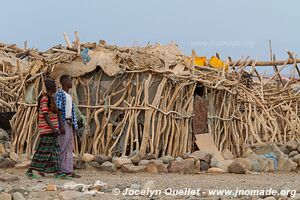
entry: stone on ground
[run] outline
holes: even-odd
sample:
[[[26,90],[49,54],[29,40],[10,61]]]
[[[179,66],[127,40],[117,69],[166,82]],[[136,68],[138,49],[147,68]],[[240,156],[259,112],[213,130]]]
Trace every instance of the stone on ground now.
[[[17,176],[11,175],[12,174],[1,173],[0,176],[0,181],[5,182],[11,182],[20,180],[21,179]]]
[[[124,173],[133,173],[144,172],[146,170],[146,166],[136,166],[132,164],[123,164],[121,167],[121,171]]]
[[[4,145],[1,143],[0,144],[0,154],[2,154],[6,152]]]
[[[289,154],[290,152],[290,150],[285,146],[287,145],[281,145],[277,147],[285,154]]]
[[[289,141],[288,141],[286,145],[287,147],[290,151],[294,151],[298,149],[298,145],[297,141],[291,140]]]
[[[142,190],[148,190],[146,189],[153,190],[157,188],[155,187],[157,187],[155,182],[153,180],[149,180],[151,181],[148,181],[143,185]]]
[[[241,174],[247,174],[245,173],[249,170],[252,170],[252,163],[250,159],[248,158],[238,158],[236,159],[229,165],[228,170],[230,173]]]
[[[6,158],[5,160],[0,163],[0,168],[13,168],[15,165],[17,163],[9,158]]]
[[[0,199],[3,200],[12,200],[12,198],[10,194],[6,193],[2,192],[4,193],[0,193]]]
[[[186,159],[179,161],[175,160],[170,163],[168,167],[168,171],[174,173],[179,173],[188,174],[199,173],[200,171],[200,162],[196,162],[192,159]]]
[[[289,153],[289,157],[293,157],[299,154],[298,151],[293,151]]]
[[[112,163],[108,161],[104,161],[106,162],[102,163],[100,169],[104,171],[113,172],[117,171],[117,169],[115,165],[115,164]]]
[[[222,157],[223,156],[225,160],[230,160],[234,159],[234,157],[232,153],[229,149],[225,149],[220,153],[222,153]]]
[[[10,159],[16,162],[16,163],[20,162],[20,159],[18,155],[14,152],[10,152]]]
[[[12,195],[13,199],[14,200],[26,200],[22,193],[18,192],[16,192]]]
[[[196,157],[200,160],[202,160],[206,162],[206,163],[210,163],[210,159],[212,158],[213,154],[214,153],[207,151],[203,150],[199,150],[192,153],[192,155]]]
[[[226,173],[226,171],[220,168],[216,167],[211,167],[213,168],[209,168],[207,171],[207,173]]]
[[[294,162],[290,159],[285,157],[283,157],[279,159],[278,162],[278,171],[283,171],[288,172],[293,171],[297,168],[298,164]]]
[[[128,164],[132,164],[131,158],[130,160],[128,157],[114,157],[112,160],[112,161],[115,165],[117,168],[121,168],[122,165]]]
[[[151,161],[148,160],[141,160],[138,165],[146,165]]]
[[[174,158],[172,156],[166,155],[168,156],[163,156],[159,158],[159,159],[163,161],[164,164],[169,164]]]
[[[168,171],[166,164],[165,163],[164,165],[162,160],[152,160],[146,165],[147,169],[147,172],[155,174],[162,173],[167,173]]]
[[[87,153],[84,153],[82,157],[83,161],[88,162],[90,162],[94,160],[95,158],[95,156],[91,154]]]
[[[20,169],[28,168],[30,166],[31,162],[30,160],[25,160],[20,163],[17,163],[15,166],[15,168]]]
[[[111,162],[112,160],[112,158],[110,156],[106,155],[102,154],[104,155],[96,155],[94,161],[95,161],[101,164],[107,161]]]
[[[228,169],[229,165],[234,161],[232,160],[225,160],[223,161],[219,161],[221,162],[217,163],[216,167],[219,168],[223,169],[225,172],[228,172]]]
[[[207,171],[209,168],[210,167],[208,163],[204,161],[201,160],[200,163],[200,171]]]

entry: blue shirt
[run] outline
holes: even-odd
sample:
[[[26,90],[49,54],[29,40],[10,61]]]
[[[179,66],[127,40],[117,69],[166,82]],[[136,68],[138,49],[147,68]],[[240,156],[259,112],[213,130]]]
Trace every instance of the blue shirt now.
[[[56,104],[58,109],[61,111],[61,115],[63,123],[65,122],[66,118],[66,95],[65,95],[63,90],[61,89],[60,89],[56,92],[55,96]],[[72,120],[73,128],[78,129],[78,126],[75,111],[73,101],[72,104]]]

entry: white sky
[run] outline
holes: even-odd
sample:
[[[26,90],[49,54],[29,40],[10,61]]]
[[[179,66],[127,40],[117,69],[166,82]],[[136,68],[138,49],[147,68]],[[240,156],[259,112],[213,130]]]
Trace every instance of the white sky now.
[[[73,37],[74,30],[79,31],[80,39],[86,41],[97,41],[102,38],[111,44],[124,45],[144,45],[150,42],[166,43],[175,41],[184,53],[190,54],[192,49],[196,50],[199,55],[212,56],[218,51],[224,59],[229,56],[235,59],[248,55],[255,59],[265,60],[269,59],[268,39],[272,39],[273,51],[279,60],[287,57],[286,51],[290,50],[300,55],[300,22],[300,0],[294,0],[285,1],[279,0],[211,0],[207,1],[195,0],[127,0],[112,0],[108,1],[92,0],[85,1],[73,0],[12,0],[6,1],[0,2],[0,41],[22,45],[24,40],[28,40],[29,46],[45,50],[56,44],[64,44],[63,31]]]

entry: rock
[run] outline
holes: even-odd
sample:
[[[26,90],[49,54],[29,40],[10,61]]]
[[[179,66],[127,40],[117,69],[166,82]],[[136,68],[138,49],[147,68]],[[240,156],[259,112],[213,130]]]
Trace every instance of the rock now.
[[[85,195],[83,193],[76,191],[62,191],[64,192],[60,192],[58,195],[61,200],[82,200],[80,199],[84,200],[85,198],[84,199]]]
[[[95,156],[91,154],[87,153],[84,153],[82,157],[83,161],[88,162],[90,162],[94,160],[95,158]]]
[[[12,200],[12,198],[10,194],[2,192],[1,194],[0,192],[0,200]]]
[[[17,169],[21,169],[28,168],[30,166],[31,162],[30,160],[24,160],[26,161],[22,161],[22,162],[15,165],[14,167]]]
[[[230,173],[241,174],[245,174],[248,170],[252,170],[252,163],[250,159],[248,158],[238,158],[236,159],[229,165],[228,170]]]
[[[287,142],[286,146],[290,151],[294,151],[298,149],[298,145],[297,141],[291,140]]]
[[[215,157],[213,156],[210,160],[210,167],[214,167],[217,166],[217,165],[220,161]]]
[[[138,184],[135,183],[131,184],[130,188],[134,190],[140,190],[141,188],[142,187]]]
[[[216,167],[211,167],[213,168],[209,168],[207,171],[207,173],[226,173],[226,171],[220,168]]]
[[[138,154],[130,158],[133,164],[138,165],[138,164],[141,160],[142,159],[140,155]]]
[[[229,149],[225,149],[220,153],[222,153],[222,157],[223,156],[225,160],[230,160],[234,159],[234,157],[232,153]]]
[[[264,198],[264,200],[276,200],[276,198],[271,196]]]
[[[188,174],[199,173],[200,171],[200,161],[197,165],[193,159],[185,159],[180,161],[174,160],[170,163],[168,167],[168,171],[174,173],[179,173]]]
[[[6,152],[5,149],[4,145],[1,143],[0,144],[0,154],[2,154]]]
[[[269,172],[275,172],[275,165],[274,160],[270,159],[267,159],[268,171]]]
[[[95,183],[93,185],[92,189],[99,191],[101,191],[101,190],[106,188],[107,187],[107,183],[105,183],[99,180],[95,181]]]
[[[284,145],[278,146],[278,148],[285,154],[289,154],[290,152],[290,150]]]
[[[185,160],[181,157],[178,157],[174,160],[179,161]]]
[[[209,168],[209,164],[204,161],[201,160],[200,163],[200,171],[207,171]]]
[[[147,154],[146,157],[147,160],[156,159],[157,159],[157,156],[154,154]]]
[[[15,165],[17,163],[9,158],[7,158],[2,162],[0,164],[0,168],[13,168]]]
[[[299,142],[298,148],[299,149],[297,149],[300,154],[300,144]]]
[[[10,153],[11,143],[12,142],[6,141],[4,145],[4,146],[7,152],[8,150]]]
[[[113,164],[114,163],[117,168],[121,168],[122,165],[127,164],[132,164],[131,158],[130,160],[128,157],[114,157],[112,160]]]
[[[121,190],[121,191],[125,189],[130,187],[131,184],[129,183],[119,183],[115,185],[115,188],[117,188]]]
[[[255,154],[251,149],[247,149],[243,155],[243,157],[249,158],[251,160],[252,166],[253,171],[258,170],[265,172],[269,172],[270,170],[270,168],[268,164],[268,161],[272,161],[273,163],[273,160],[266,158],[260,155]],[[272,168],[274,169],[274,165]]]
[[[50,184],[46,187],[46,191],[57,191],[57,189],[56,185],[52,184]]]
[[[73,163],[75,163],[73,165],[74,169],[84,169],[85,167],[85,162],[81,159],[74,159]]]
[[[5,182],[11,182],[20,180],[20,178],[16,176],[9,174],[1,174],[0,177],[0,181]]]
[[[287,158],[283,157],[279,159],[278,162],[278,171],[283,171],[288,172],[293,171],[297,168],[298,164]]]
[[[73,190],[82,192],[91,189],[92,185],[89,185],[80,183],[76,183],[72,181],[68,182],[65,182],[62,186],[61,188],[64,190]]]
[[[138,150],[134,150],[133,153],[132,151],[128,157],[130,160],[131,158],[132,163],[136,165],[137,165],[142,158],[141,157],[139,154],[139,151]]]
[[[16,162],[17,163],[21,162],[20,161],[20,159],[18,155],[14,152],[10,152],[10,159]]]
[[[95,156],[94,162],[95,161],[101,164],[107,161],[111,162],[112,160],[112,158],[110,156],[106,155],[99,155]]]
[[[259,161],[257,159],[253,159],[251,160],[252,166],[252,171],[257,172],[261,172],[261,167]]]
[[[12,194],[17,192],[23,194],[24,195],[29,193],[30,191],[22,187],[19,187],[16,185],[15,184],[16,188],[14,188],[8,191],[8,193]]]
[[[1,156],[0,157],[0,163],[6,160],[5,159],[5,158]]]
[[[300,159],[300,154],[299,154],[295,156],[291,159],[291,160],[297,163],[299,163]]]
[[[293,151],[289,153],[289,157],[293,157],[299,154],[298,151]]]
[[[223,160],[225,161],[220,161],[216,166],[217,168],[221,168],[222,169],[226,172],[228,172],[228,169],[229,165],[234,161],[232,160]]]
[[[174,158],[173,157],[168,155],[169,156],[163,156],[159,158],[159,159],[163,161],[164,164],[169,164]]]
[[[121,171],[124,173],[133,173],[144,172],[146,170],[146,166],[136,166],[132,164],[123,164],[121,167]]]
[[[4,158],[8,158],[9,157],[9,153],[7,152],[5,152],[0,155]]]
[[[0,187],[0,193],[4,192],[4,188]]]
[[[151,181],[148,181],[143,185],[142,190],[152,190],[156,189],[156,184],[153,180],[149,180]]]
[[[206,162],[206,163],[210,163],[211,157],[212,159],[213,154],[212,152],[201,150],[199,150],[192,153],[192,155],[196,157],[200,160],[202,160]]]
[[[88,163],[95,168],[100,168],[101,166],[101,164],[95,161],[90,162]]]
[[[257,147],[254,149],[253,150],[254,153],[258,155],[263,155],[268,153],[272,153],[271,152],[275,154],[277,158],[284,157],[284,153],[279,149],[275,143],[271,143],[273,144],[263,146],[261,147]]]
[[[167,173],[168,171],[167,167],[164,163],[163,165],[163,161],[161,160],[151,160],[146,166],[147,171],[150,173],[156,174],[161,173]]]
[[[228,171],[231,173],[240,174],[246,174],[247,170],[238,163],[235,162],[233,163],[228,167]]]
[[[106,162],[102,163],[100,169],[104,171],[113,172],[117,171],[117,169],[115,165],[115,164],[112,163],[108,161],[104,161]]]
[[[146,165],[151,161],[148,160],[141,160],[138,165]]]
[[[43,191],[46,187],[47,189],[47,185],[46,185],[42,183],[38,183],[38,184],[32,186],[28,188],[30,192],[31,191]]]
[[[14,200],[26,200],[23,195],[23,194],[19,192],[16,192],[12,195],[13,199]]]

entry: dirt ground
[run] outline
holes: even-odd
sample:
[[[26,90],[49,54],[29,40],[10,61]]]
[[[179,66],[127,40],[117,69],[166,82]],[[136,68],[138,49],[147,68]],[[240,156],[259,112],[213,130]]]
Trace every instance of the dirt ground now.
[[[91,169],[86,170],[80,170],[76,172],[83,177],[72,180],[77,183],[91,184],[98,180],[107,183],[107,190],[102,194],[98,194],[90,199],[152,199],[148,197],[140,196],[113,195],[113,189],[117,188],[121,190],[131,186],[131,184],[137,184],[142,187],[147,181],[153,180],[155,183],[155,189],[161,190],[165,190],[166,188],[179,189],[191,188],[192,189],[199,189],[202,191],[207,191],[213,189],[229,189],[236,190],[237,188],[242,189],[253,189],[260,190],[272,188],[278,190],[285,188],[286,189],[297,190],[297,193],[300,193],[300,173],[271,173],[249,174],[242,175],[230,174],[210,174],[206,173],[189,175],[184,174],[152,174],[148,173],[126,174],[119,172],[112,173]],[[11,182],[0,182],[0,187],[4,188],[7,191],[14,189],[26,189],[38,183],[49,184],[54,184],[58,186],[71,180],[55,180],[51,176],[34,180],[30,180],[24,176],[25,170],[15,169],[9,169],[0,171],[18,176],[22,180]],[[159,195],[152,198],[153,199],[203,199],[199,197],[194,197],[182,195],[172,196],[164,196]],[[206,199],[217,199],[217,196],[203,198]],[[58,194],[61,191],[57,191]]]

